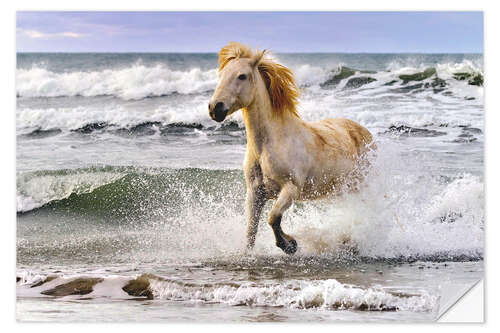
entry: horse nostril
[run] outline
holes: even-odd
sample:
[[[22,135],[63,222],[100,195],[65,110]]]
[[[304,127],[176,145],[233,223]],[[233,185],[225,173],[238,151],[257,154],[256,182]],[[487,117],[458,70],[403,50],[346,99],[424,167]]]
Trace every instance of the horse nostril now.
[[[223,102],[219,102],[215,105],[214,110],[214,112],[216,112],[224,110],[224,104]]]
[[[211,109],[209,113],[212,119],[218,122],[222,122],[225,118],[228,112],[228,109],[226,109],[225,104],[222,102],[218,102],[214,105],[216,106],[212,109]]]

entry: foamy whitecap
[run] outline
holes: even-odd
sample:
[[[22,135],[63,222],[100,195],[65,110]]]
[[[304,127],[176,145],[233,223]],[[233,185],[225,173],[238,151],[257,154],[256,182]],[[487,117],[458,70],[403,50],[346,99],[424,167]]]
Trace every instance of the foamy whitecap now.
[[[16,91],[18,96],[29,97],[92,96],[110,95],[129,100],[141,99],[146,97],[161,96],[173,93],[188,94],[204,92],[215,89],[217,81],[217,69],[203,71],[198,68],[194,68],[187,71],[176,71],[162,65],[157,65],[152,67],[137,64],[123,69],[108,69],[100,71],[56,73],[39,67],[34,67],[30,69],[16,69]]]
[[[255,284],[245,284],[238,287],[234,286],[209,286],[199,287],[164,281],[152,281],[151,287],[155,296],[162,299],[185,301],[197,301],[222,303],[230,305],[271,306],[282,306],[301,309],[317,308],[326,310],[339,309],[372,310],[394,310],[419,311],[433,311],[437,305],[437,297],[428,295],[412,296],[405,298],[395,296],[383,290],[370,288],[364,289],[355,286],[345,285],[333,279],[315,281],[286,281],[280,284],[261,285]]]
[[[334,279],[309,281],[303,280],[285,280],[279,283],[255,283],[245,282],[239,285],[233,283],[201,284],[192,283],[179,280],[170,280],[159,277],[151,276],[148,279],[150,289],[155,299],[200,303],[219,303],[234,306],[258,306],[285,307],[297,309],[341,310],[396,311],[428,312],[436,311],[439,305],[439,297],[423,292],[419,295],[399,295],[388,292],[380,288],[363,288],[352,285],[343,284]],[[29,271],[18,271],[17,275],[20,279],[17,292],[20,296],[39,297],[46,297],[43,292],[72,281],[79,278],[88,279],[89,276],[72,275],[64,276],[54,276],[46,283],[47,276]],[[94,285],[91,292],[84,295],[85,298],[97,298],[102,297],[118,299],[124,299],[133,298],[122,289],[132,278],[118,275],[98,275],[93,274],[92,278],[100,277],[101,281]],[[65,297],[79,299],[79,295]]]
[[[165,96],[173,93],[186,94],[194,94],[214,90],[218,81],[217,69],[215,68],[204,71],[196,67],[185,71],[173,70],[164,65],[146,66],[138,62],[129,67],[118,69],[108,69],[96,71],[53,72],[36,65],[29,69],[16,69],[16,92],[19,97],[44,97],[83,96],[87,97],[109,95],[128,100],[138,100],[146,97]],[[379,71],[375,73],[362,73],[363,68],[358,68],[355,75],[343,80],[336,89],[342,89],[348,80],[357,76],[369,76],[375,78],[378,82],[369,85],[375,87],[382,87],[386,83],[398,78],[402,74],[411,74],[423,71],[427,68],[432,67],[436,69],[438,77],[453,82],[453,74],[457,72],[474,74],[483,73],[481,65],[468,60],[457,63],[443,63],[431,66],[416,61],[413,65],[408,59],[404,64],[395,62],[388,65],[388,71]],[[339,69],[335,67],[321,67],[305,63],[292,66],[296,81],[301,87],[316,86],[324,82]]]
[[[16,115],[16,126],[19,131],[26,129],[34,129],[48,130],[52,129],[73,130],[80,128],[88,124],[97,123],[104,123],[115,126],[119,128],[125,128],[147,122],[159,122],[163,124],[167,124],[176,122],[193,123],[199,123],[207,125],[213,125],[211,120],[208,116],[205,103],[196,102],[203,98],[198,97],[193,99],[194,107],[190,110],[186,110],[181,107],[176,107],[172,105],[163,105],[158,107],[142,110],[133,110],[127,109],[122,106],[110,106],[104,109],[101,107],[85,107],[81,106],[74,108],[52,108],[48,109],[30,108],[19,109]]]
[[[16,211],[19,212],[26,212],[40,207],[44,204],[48,202],[47,199],[39,202],[34,200],[32,197],[18,194],[16,197]]]
[[[299,86],[303,86],[318,85],[323,82],[327,80],[329,75],[331,74],[329,69],[315,66],[309,64],[305,64],[296,67],[292,70],[296,81]]]
[[[17,212],[26,212],[42,206],[50,202],[64,199],[73,194],[79,194],[92,192],[96,188],[115,181],[125,175],[115,172],[90,172],[80,172],[64,174],[58,173],[38,175],[34,174],[21,174],[17,176]]]

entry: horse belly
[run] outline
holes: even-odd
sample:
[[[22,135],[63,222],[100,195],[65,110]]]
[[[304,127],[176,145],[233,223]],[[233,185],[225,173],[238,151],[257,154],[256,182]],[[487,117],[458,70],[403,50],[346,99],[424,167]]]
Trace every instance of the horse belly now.
[[[343,158],[330,158],[329,154],[324,154],[322,157],[317,159],[317,163],[310,171],[304,184],[301,196],[306,200],[322,198],[326,196],[336,195],[346,188],[349,188],[351,183],[354,181],[353,176],[353,172],[357,163],[357,159]]]
[[[281,188],[280,184],[276,181],[270,178],[264,177],[264,184],[266,192],[266,198],[269,199],[276,199],[278,196],[281,189]]]
[[[338,193],[338,189],[340,186],[338,179],[334,178],[326,180],[312,179],[308,179],[304,185],[301,193],[300,200],[309,200],[320,199]]]

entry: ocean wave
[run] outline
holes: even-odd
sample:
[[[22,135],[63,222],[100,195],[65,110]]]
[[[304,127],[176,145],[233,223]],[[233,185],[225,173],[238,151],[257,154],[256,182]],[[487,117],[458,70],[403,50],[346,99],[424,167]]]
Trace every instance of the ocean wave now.
[[[99,131],[140,132],[140,128],[154,127],[157,133],[168,132],[168,128],[205,129],[215,130],[228,129],[235,126],[239,129],[245,129],[241,112],[237,112],[221,124],[215,123],[208,115],[206,108],[206,97],[198,96],[187,105],[173,105],[167,104],[155,107],[134,109],[118,105],[105,105],[101,107],[86,106],[50,108],[19,108],[16,112],[16,128],[18,135],[28,135],[34,138],[43,138],[73,131],[85,134]],[[302,99],[299,108],[301,117],[307,121],[315,121],[325,118],[345,117],[359,122],[370,130],[377,132],[395,127],[404,126],[415,128],[432,127],[433,130],[448,132],[454,128],[465,127],[483,128],[482,110],[475,104],[464,103],[455,105],[451,100],[443,100],[441,104],[424,100],[413,105],[397,97],[385,97],[380,107],[365,105],[371,97],[343,97],[325,95],[327,96],[307,96]],[[472,93],[466,93],[469,97]]]
[[[18,97],[47,97],[80,96],[89,97],[106,95],[115,96],[127,100],[135,100],[150,97],[169,95],[173,93],[188,94],[199,93],[213,90],[217,83],[217,69],[203,71],[197,67],[186,71],[179,71],[170,69],[164,65],[146,66],[138,63],[130,67],[122,69],[110,69],[99,71],[80,71],[60,73],[55,73],[40,67],[33,67],[29,69],[16,69],[16,92]]]
[[[196,98],[192,101],[193,105],[182,105],[177,107],[169,105],[165,105],[144,109],[127,109],[126,107],[113,105],[104,107],[86,107],[80,106],[72,108],[68,107],[43,109],[41,108],[21,108],[16,111],[16,125],[17,129],[20,133],[31,132],[37,130],[47,131],[56,129],[66,131],[78,130],[92,124],[106,124],[106,126],[111,126],[124,129],[147,123],[157,123],[163,126],[175,124],[186,124],[186,128],[191,124],[198,124],[207,127],[219,127],[209,118],[205,103],[206,98]]]
[[[86,219],[104,221],[120,221],[134,227],[130,234],[125,231],[119,240],[111,230],[109,239],[100,231],[98,235],[88,234],[88,239],[63,239],[54,250],[50,244],[38,244],[36,239],[18,243],[19,255],[29,255],[42,252],[60,256],[77,252],[85,255],[88,247],[107,250],[110,241],[115,248],[121,242],[126,248],[141,239],[146,257],[151,255],[150,251],[167,255],[208,256],[239,253],[244,250],[245,220],[244,212],[245,188],[243,175],[240,170],[174,169],[156,169],[107,167],[99,168],[31,173],[18,175],[18,212],[26,214],[77,214]],[[477,260],[483,257],[484,221],[484,185],[478,177],[466,174],[445,182],[421,178],[410,171],[405,177],[395,176],[391,170],[395,163],[391,158],[384,162],[374,161],[377,170],[387,169],[372,176],[363,191],[331,200],[297,203],[287,212],[285,222],[287,232],[295,237],[299,245],[299,256],[336,254],[344,248],[346,241],[353,246],[355,255],[359,258],[389,259],[413,261],[421,257],[431,261],[454,260]],[[275,246],[272,233],[263,225],[256,246],[257,253],[281,253]],[[145,247],[144,239],[149,241]]]
[[[332,70],[328,74],[324,73],[315,76],[321,79],[319,81],[311,81],[325,89],[350,90],[361,88],[376,88],[383,91],[391,93],[415,93],[425,91],[431,91],[436,94],[448,91],[448,94],[456,93],[457,87],[472,86],[482,86],[484,78],[482,71],[469,65],[461,64],[442,64],[442,65],[427,67],[422,69],[406,67],[391,71],[375,71],[363,70],[342,66]]]
[[[207,116],[207,112],[202,106],[195,112],[188,112],[180,113],[165,107],[153,108],[146,111],[139,111],[127,110],[121,107],[113,107],[102,112],[97,109],[81,107],[76,108],[26,109],[19,109],[16,116],[17,126],[17,135],[27,138],[36,139],[42,139],[72,132],[81,134],[108,133],[115,135],[141,136],[146,135],[189,135],[202,133],[221,134],[240,131],[236,140],[243,138],[245,126],[241,114],[237,114],[229,118],[224,123],[215,123]],[[391,117],[381,117],[370,111],[344,109],[339,115],[339,110],[331,107],[327,100],[316,100],[312,106],[305,102],[302,111],[302,118],[307,121],[314,121],[319,118],[346,117],[355,120],[377,134],[392,134],[405,137],[428,137],[443,136],[448,140],[447,136],[451,133],[458,135],[455,142],[471,142],[482,138],[482,132],[483,122],[481,118],[467,118],[464,114],[464,110],[457,112],[450,108],[438,113],[417,114],[410,108],[392,112]]]
[[[16,117],[18,135],[34,138],[44,138],[68,132],[76,132],[82,134],[88,134],[101,131],[111,132],[115,134],[152,134],[156,133],[163,134],[175,133],[180,135],[184,132],[192,133],[193,131],[202,129],[219,131],[234,130],[241,130],[245,127],[241,119],[234,117],[221,124],[216,123],[209,118],[204,107],[191,113],[187,112],[179,113],[177,109],[163,106],[146,110],[128,110],[122,107],[110,107],[105,110],[87,107],[65,108],[35,109],[27,108],[18,110]]]
[[[393,72],[398,74],[409,74],[417,72],[421,72],[430,67],[437,69],[438,75],[444,78],[448,78],[452,77],[454,73],[460,72],[475,73],[479,73],[484,75],[483,66],[481,62],[476,60],[464,59],[460,62],[448,61],[444,61],[439,63],[433,64],[422,62],[422,59],[416,58],[408,58],[410,59],[398,60],[393,60],[386,65],[386,72]]]
[[[198,68],[193,68],[185,71],[173,70],[164,65],[146,66],[139,62],[131,66],[120,69],[109,69],[94,71],[53,72],[36,65],[29,69],[16,69],[16,93],[18,97],[45,97],[82,96],[86,97],[105,96],[113,96],[126,100],[138,100],[150,97],[156,97],[167,96],[175,93],[184,94],[198,94],[215,90],[218,80],[217,68],[202,71]],[[480,66],[469,60],[465,60],[459,63],[442,63],[431,66],[422,64],[415,66],[391,63],[386,71],[375,71],[351,68],[343,65],[334,68],[316,66],[312,64],[298,64],[291,68],[300,87],[320,86],[326,88],[348,89],[357,88],[373,82],[370,86],[379,86],[386,87],[408,82],[400,76],[416,75],[430,69],[433,73],[433,77],[437,77],[450,85],[459,81],[476,85],[482,85],[483,70]],[[481,80],[474,82],[474,77]]]
[[[17,212],[21,213],[33,210],[41,207],[51,202],[58,201],[66,199],[72,195],[79,195],[92,192],[96,189],[107,184],[113,183],[124,176],[125,173],[100,170],[80,170],[73,172],[65,170],[50,172],[37,172],[17,175]]]
[[[229,170],[180,169],[144,168],[134,167],[94,167],[71,170],[54,170],[19,173],[17,177],[17,213],[25,213],[45,206],[52,210],[59,210],[84,208],[95,213],[99,213],[131,214],[134,208],[140,208],[140,204],[134,204],[138,198],[154,197],[162,193],[165,200],[172,201],[178,193],[165,197],[169,192],[170,184],[172,191],[182,191],[186,184],[202,181],[205,191],[215,191],[214,187],[218,181],[232,180],[233,184],[238,182],[241,171]],[[122,209],[113,210],[117,207]],[[160,204],[158,198],[156,203]]]
[[[379,288],[363,288],[353,285],[343,284],[334,279],[310,281],[298,280],[286,280],[280,283],[269,283],[265,284],[251,283],[211,283],[198,284],[175,279],[170,279],[148,274],[135,277],[117,276],[67,276],[31,274],[28,272],[22,272],[18,276],[18,296],[41,297],[79,297],[92,298],[105,297],[117,299],[144,298],[211,304],[215,303],[233,306],[259,306],[286,307],[296,309],[338,310],[385,311],[401,311],[424,312],[436,311],[439,306],[439,298],[422,291],[420,295],[397,293],[392,293]]]
[[[319,281],[291,281],[285,284],[280,284],[261,286],[254,284],[236,286],[232,285],[220,286],[187,286],[179,283],[156,280],[151,282],[151,289],[156,298],[180,301],[196,301],[221,303],[236,306],[264,306],[287,307],[300,309],[347,310],[388,311],[404,310],[421,312],[435,309],[438,299],[429,295],[404,297],[398,297],[384,291],[370,288],[364,289],[350,285],[345,285],[333,279]]]

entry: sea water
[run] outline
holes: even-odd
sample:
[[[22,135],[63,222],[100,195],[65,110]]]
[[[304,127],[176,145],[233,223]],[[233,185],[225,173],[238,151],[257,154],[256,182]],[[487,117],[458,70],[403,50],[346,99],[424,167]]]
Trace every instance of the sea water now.
[[[479,54],[274,54],[274,59],[292,69],[301,92],[299,114],[306,121],[343,117],[358,121],[374,135],[378,148],[361,191],[323,200],[296,203],[284,214],[283,229],[296,238],[300,248],[294,256],[288,256],[276,247],[272,231],[264,220],[271,203],[265,205],[254,252],[246,252],[245,189],[242,167],[247,137],[240,112],[219,124],[209,119],[207,106],[218,80],[217,54],[114,54],[18,53],[16,74],[17,190],[17,319],[23,321],[356,321],[424,321],[437,319],[456,292],[470,286],[483,277],[484,209],[483,145],[484,141],[483,57]],[[99,278],[91,290],[82,295],[50,296],[46,292],[75,279]],[[143,274],[149,274],[151,297],[128,295],[122,287]],[[355,247],[345,247],[346,235]],[[37,285],[49,276],[54,280]]]

